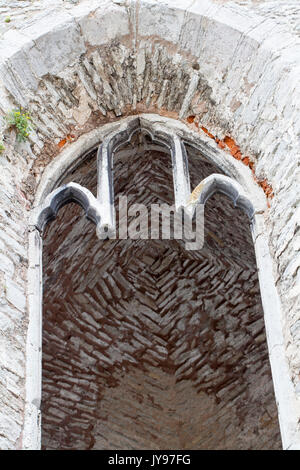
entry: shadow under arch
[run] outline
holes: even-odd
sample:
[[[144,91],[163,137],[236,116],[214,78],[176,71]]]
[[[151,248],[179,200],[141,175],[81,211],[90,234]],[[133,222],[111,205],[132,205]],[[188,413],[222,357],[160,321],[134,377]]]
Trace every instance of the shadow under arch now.
[[[27,417],[32,427],[32,420],[36,419],[36,418],[39,413],[39,400],[40,402],[39,391],[37,390],[38,382],[36,375],[32,381],[29,373],[27,383],[27,396],[29,399]],[[40,346],[40,340],[37,335],[33,324],[31,324],[29,330],[28,347],[30,352],[29,357],[35,356],[35,362],[38,366],[39,360],[38,358]],[[31,247],[34,252],[34,256],[30,257],[32,262],[31,266],[32,270],[36,275],[41,266],[37,261],[37,249],[40,253],[41,248],[40,241],[37,233],[32,229],[31,236]],[[252,213],[254,217],[253,231],[257,240],[261,240],[260,236],[263,227],[261,215]],[[220,179],[216,186],[216,177],[214,176],[211,180],[209,185],[207,185],[210,189],[207,193],[207,197],[211,196],[211,184],[214,180],[213,187],[215,188],[214,193],[220,183]],[[271,343],[271,350],[274,343],[279,338],[271,332],[268,336],[269,348]],[[37,447],[39,446],[39,432],[37,428],[34,437],[32,434],[31,437]],[[31,306],[31,310],[36,316],[38,312],[36,307],[33,307],[33,296],[30,297]],[[32,280],[30,287],[32,288],[32,292],[36,292],[37,285],[35,281]],[[267,264],[267,269],[265,263],[264,266],[267,272],[270,273],[271,263]],[[275,379],[274,384],[275,386],[275,392],[278,385]],[[277,326],[276,334],[281,334],[281,330],[279,331]],[[267,316],[268,318],[269,305],[265,311],[265,315],[267,309]],[[278,354],[276,354],[277,365],[278,363]],[[268,335],[268,325],[266,325],[267,333]],[[280,365],[282,372],[282,361]],[[272,362],[272,358],[270,354],[271,364]],[[263,250],[266,244],[264,240],[264,245]],[[274,325],[274,316],[272,320]],[[275,371],[275,377],[276,379],[276,369]],[[287,403],[283,403],[284,407]],[[258,248],[260,249],[261,244]],[[274,369],[274,364],[272,368]],[[276,353],[278,353],[277,349]],[[274,377],[274,370],[273,374]]]

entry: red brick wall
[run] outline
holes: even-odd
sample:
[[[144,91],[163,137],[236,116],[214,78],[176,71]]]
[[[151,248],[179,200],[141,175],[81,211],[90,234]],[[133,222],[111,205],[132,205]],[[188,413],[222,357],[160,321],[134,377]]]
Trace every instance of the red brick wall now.
[[[47,229],[44,239],[44,280],[42,442],[46,449],[175,449],[239,449],[280,448],[280,439],[266,344],[261,303],[252,243],[247,217],[220,196],[215,196],[207,203],[205,225],[206,240],[204,248],[198,252],[185,251],[183,243],[175,241],[98,241],[94,226],[84,219],[80,208],[72,204],[62,209],[57,219]],[[147,203],[172,202],[173,190],[169,156],[159,152],[131,151],[131,157],[118,155],[115,161],[115,194],[127,194],[130,202]],[[193,187],[204,177],[217,170],[189,149],[191,178]],[[82,183],[95,192],[96,178],[95,155],[68,179]]]

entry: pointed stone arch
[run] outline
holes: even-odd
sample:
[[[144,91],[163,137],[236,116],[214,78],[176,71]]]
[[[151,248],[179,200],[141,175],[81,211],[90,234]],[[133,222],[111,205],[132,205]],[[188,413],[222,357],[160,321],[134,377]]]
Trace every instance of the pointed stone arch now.
[[[81,155],[96,147],[101,141],[111,142],[111,135],[116,136],[119,129],[123,130],[122,138],[129,139],[128,127],[132,133],[144,128],[154,136],[163,134],[177,137],[182,149],[183,142],[190,142],[228,175],[211,175],[200,183],[190,195],[186,208],[192,214],[196,203],[204,203],[216,192],[220,192],[230,197],[236,206],[244,210],[249,216],[256,254],[269,350],[270,359],[283,439],[287,439],[295,417],[294,412],[295,406],[292,385],[289,380],[282,381],[282,375],[288,378],[288,369],[285,356],[281,322],[280,303],[272,272],[272,262],[264,229],[264,219],[263,212],[266,204],[263,193],[254,182],[250,171],[239,162],[229,161],[223,151],[211,146],[209,141],[201,139],[182,124],[173,120],[152,115],[141,115],[138,121],[136,117],[123,120],[83,136],[63,153],[46,169],[38,189],[33,219],[37,223],[32,225],[30,236],[29,290],[28,295],[30,316],[27,346],[27,402],[25,419],[26,427],[26,448],[40,448],[39,416],[41,367],[40,362],[41,333],[40,329],[41,319],[41,243],[39,230],[53,217],[61,205],[72,200],[79,203],[85,210],[90,219],[99,224],[102,204],[84,188],[72,183],[55,190],[47,196],[50,187],[57,181],[80,161]],[[35,363],[35,372],[31,369]],[[110,127],[114,127],[113,134]]]
[[[217,174],[212,174],[203,180],[202,180],[191,193],[188,204],[186,205],[186,209],[192,217],[196,204],[205,204],[208,199],[216,193],[220,193],[226,195],[231,199],[235,206],[243,210],[248,215],[250,222],[252,222],[255,211],[252,203],[245,193],[241,185],[228,176]]]
[[[42,206],[37,207],[32,214],[31,223],[42,233],[46,225],[51,221],[55,219],[59,210],[65,205],[72,202],[77,203],[85,212],[86,217],[97,226],[101,223],[101,207],[98,201],[89,190],[76,183],[71,182],[60,187],[51,192],[46,198]]]

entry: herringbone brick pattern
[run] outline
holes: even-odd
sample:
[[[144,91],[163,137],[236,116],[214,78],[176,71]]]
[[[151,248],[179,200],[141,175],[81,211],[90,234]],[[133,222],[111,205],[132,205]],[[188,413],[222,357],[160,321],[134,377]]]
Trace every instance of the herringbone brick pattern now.
[[[47,228],[44,243],[43,397],[43,447],[49,449],[230,449],[280,448],[279,432],[265,337],[262,310],[253,249],[246,217],[220,196],[215,196],[207,203],[205,224],[206,242],[201,251],[185,251],[183,242],[173,240],[123,240],[99,241],[96,236],[94,226],[84,219],[78,206],[71,204],[61,210],[56,221]],[[152,149],[142,151],[135,142],[125,146],[115,158],[115,193],[128,195],[129,203],[173,203],[173,190],[169,155]],[[95,192],[96,176],[94,155],[84,165],[73,173],[72,178]],[[210,163],[190,154],[190,164],[192,187],[215,170]]]

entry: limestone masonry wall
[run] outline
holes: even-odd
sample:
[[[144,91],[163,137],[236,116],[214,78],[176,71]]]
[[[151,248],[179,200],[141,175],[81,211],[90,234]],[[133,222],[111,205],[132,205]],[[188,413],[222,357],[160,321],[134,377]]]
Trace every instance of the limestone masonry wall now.
[[[299,13],[296,1],[234,1],[208,0],[189,2],[182,0],[82,0],[77,2],[40,0],[31,2],[4,2],[0,9],[0,108],[2,117],[11,108],[24,107],[31,113],[35,127],[26,143],[17,143],[14,131],[5,131],[3,118],[1,126],[5,148],[0,157],[0,312],[0,449],[24,448],[25,351],[28,320],[27,298],[28,236],[28,214],[35,202],[35,196],[42,174],[47,165],[82,135],[105,124],[133,114],[153,113],[180,120],[210,148],[222,147],[229,159],[235,158],[228,143],[236,146],[241,157],[239,164],[248,166],[249,173],[265,191],[269,207],[264,213],[276,284],[281,300],[282,322],[288,366],[298,404],[297,415],[300,420],[300,244],[299,229],[300,213],[299,196],[300,172],[299,168],[300,94],[299,82],[300,62]],[[285,445],[288,449],[300,446],[299,427],[293,431],[296,438]],[[3,22],[6,16],[12,17],[9,23]]]

